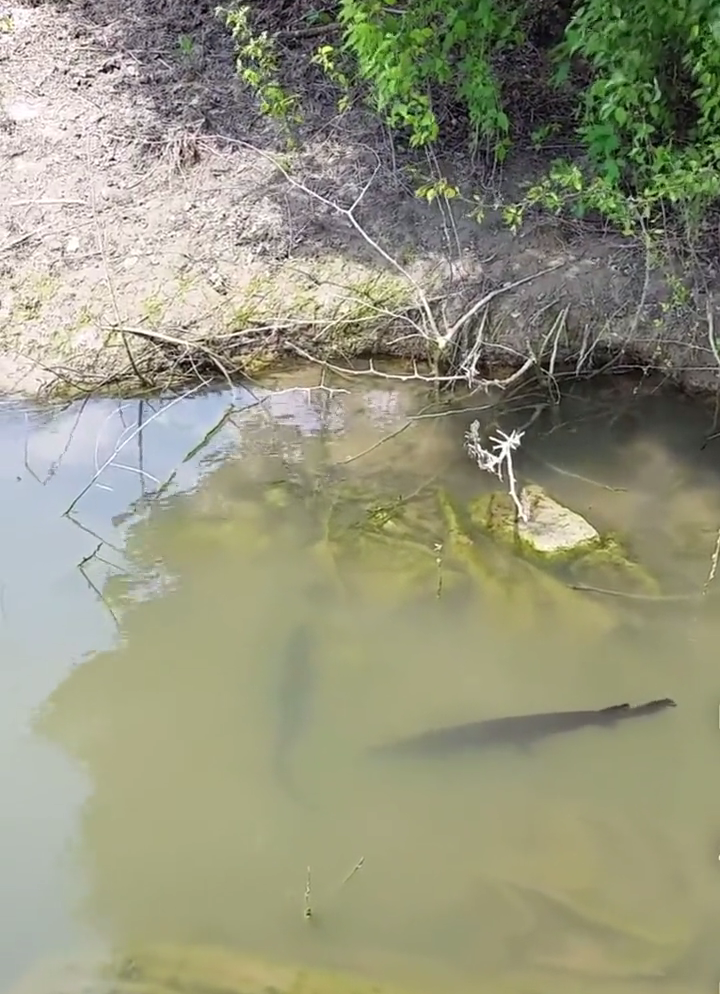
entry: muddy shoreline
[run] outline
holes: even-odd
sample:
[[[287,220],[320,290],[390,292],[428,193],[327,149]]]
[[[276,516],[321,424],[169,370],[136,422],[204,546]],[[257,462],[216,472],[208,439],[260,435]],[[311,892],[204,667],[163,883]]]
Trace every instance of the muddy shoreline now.
[[[501,173],[457,156],[437,167],[464,195],[452,201],[427,203],[414,195],[427,164],[398,159],[375,122],[356,110],[331,119],[321,107],[293,153],[237,84],[229,38],[208,10],[198,14],[195,34],[203,43],[191,57],[177,49],[177,38],[188,26],[168,22],[168,9],[143,17],[118,0],[87,0],[78,4],[9,7],[11,28],[0,36],[5,84],[0,99],[0,160],[10,165],[0,176],[0,390],[6,394],[72,396],[109,389],[132,393],[263,371],[291,358],[345,366],[360,357],[385,356],[422,360],[443,340],[444,366],[464,381],[483,379],[534,366],[581,376],[594,371],[658,373],[690,391],[715,391],[719,372],[711,335],[720,294],[712,265],[699,274],[652,264],[638,243],[589,224],[536,217],[511,234],[497,205],[508,202],[548,164],[537,157],[517,156]],[[471,215],[478,189],[488,206],[481,223]]]

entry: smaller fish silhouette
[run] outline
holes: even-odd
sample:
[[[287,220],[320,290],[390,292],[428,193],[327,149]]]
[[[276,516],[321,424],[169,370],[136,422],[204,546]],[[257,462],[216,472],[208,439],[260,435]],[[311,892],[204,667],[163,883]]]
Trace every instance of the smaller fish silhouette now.
[[[278,780],[288,794],[298,803],[307,804],[298,792],[291,771],[291,758],[296,745],[307,724],[314,687],[314,670],[311,660],[312,639],[309,626],[304,623],[293,628],[287,640],[281,664],[279,678],[277,723],[273,759],[273,767]]]

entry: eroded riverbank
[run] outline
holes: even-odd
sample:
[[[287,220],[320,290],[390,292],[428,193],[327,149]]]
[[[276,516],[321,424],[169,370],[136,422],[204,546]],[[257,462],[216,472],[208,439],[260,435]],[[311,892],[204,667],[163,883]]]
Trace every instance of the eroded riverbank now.
[[[82,4],[9,7],[0,31],[4,78],[0,119],[0,265],[0,390],[34,395],[49,390],[69,396],[114,386],[126,392],[260,371],[281,360],[302,355],[341,364],[360,355],[434,356],[443,340],[457,348],[475,378],[494,374],[493,367],[551,366],[565,360],[578,375],[597,367],[658,371],[693,389],[714,390],[718,374],[713,327],[718,277],[710,261],[700,274],[687,266],[671,266],[629,238],[542,214],[513,234],[502,213],[550,163],[524,151],[502,168],[455,157],[430,168],[424,159],[385,154],[386,137],[378,121],[359,111],[343,115],[341,132],[321,114],[309,123],[301,147],[287,148],[287,137],[262,118],[237,80],[230,35],[210,12],[174,5],[150,13],[110,0]],[[415,193],[426,184],[456,184],[460,195],[428,203]],[[202,34],[202,45],[190,55],[177,40]]]

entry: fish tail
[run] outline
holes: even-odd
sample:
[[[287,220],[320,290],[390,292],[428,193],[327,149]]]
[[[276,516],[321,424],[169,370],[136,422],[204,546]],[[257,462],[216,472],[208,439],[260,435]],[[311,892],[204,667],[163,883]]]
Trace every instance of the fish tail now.
[[[625,702],[625,703],[615,705],[601,709],[600,712],[602,714],[617,712],[623,712],[631,710],[629,703]]]

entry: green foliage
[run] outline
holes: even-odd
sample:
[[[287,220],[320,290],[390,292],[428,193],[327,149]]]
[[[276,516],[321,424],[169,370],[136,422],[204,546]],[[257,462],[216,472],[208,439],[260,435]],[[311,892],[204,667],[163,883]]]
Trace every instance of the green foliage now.
[[[274,41],[266,31],[256,34],[251,29],[248,18],[249,7],[240,5],[234,5],[227,7],[217,7],[215,13],[230,30],[236,49],[236,68],[239,76],[257,95],[262,113],[277,120],[286,125],[301,123],[298,95],[287,93],[279,81],[279,62]]]
[[[339,66],[338,53],[334,47],[326,44],[319,47],[311,59],[311,63],[320,67],[343,94],[338,102],[338,109],[341,113],[350,107],[351,100],[349,92],[350,88],[350,80],[346,74]]]
[[[610,189],[631,191],[642,211],[649,216],[664,203],[685,206],[690,227],[696,226],[707,203],[720,196],[720,2],[715,0],[586,0],[576,8],[557,52],[560,60],[556,81],[562,83],[569,75],[573,60],[584,59],[594,74],[581,99],[579,134],[599,179]]]
[[[343,45],[321,44],[310,58],[341,91],[339,110],[346,110],[360,83],[377,111],[416,148],[442,142],[442,123],[458,104],[466,111],[474,144],[481,140],[502,160],[517,132],[531,133],[531,144],[537,149],[558,131],[574,125],[583,156],[554,164],[544,179],[529,190],[522,203],[506,207],[507,223],[516,228],[529,207],[583,214],[597,211],[626,232],[648,236],[666,222],[669,207],[682,220],[687,238],[696,236],[709,204],[720,197],[720,0],[558,0],[538,6],[523,0],[335,0],[335,9],[310,10],[304,15],[307,23],[323,23],[334,16],[343,28]],[[523,122],[510,120],[497,74],[498,55],[517,48],[538,18],[564,27],[561,44],[546,52],[547,86],[563,89],[563,106],[575,99],[574,120],[535,122],[532,106]],[[299,101],[281,87],[275,39],[265,31],[254,35],[248,24],[249,6],[217,9],[234,36],[239,76],[256,91],[263,112],[285,121],[299,120]],[[431,183],[418,192],[426,199],[453,195]],[[522,103],[514,86],[514,107]]]
[[[501,147],[509,134],[510,123],[501,106],[498,86],[491,67],[492,56],[521,39],[518,27],[520,7],[505,7],[496,0],[413,0],[398,9],[379,0],[340,0],[339,19],[345,28],[346,45],[355,56],[360,77],[370,83],[376,107],[386,118],[391,127],[407,129],[411,146],[424,146],[439,138],[439,125],[432,98],[432,90],[444,86],[467,107],[475,137],[492,137]]]

